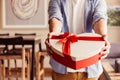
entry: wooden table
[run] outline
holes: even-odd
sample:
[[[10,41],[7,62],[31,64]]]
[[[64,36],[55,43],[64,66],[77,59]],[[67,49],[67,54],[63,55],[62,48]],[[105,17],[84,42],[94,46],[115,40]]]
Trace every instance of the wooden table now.
[[[23,43],[24,45],[28,45],[32,46],[32,55],[31,53],[32,57],[32,62],[31,66],[30,79],[33,80],[34,80],[34,67],[35,63],[34,65],[35,57],[34,55],[36,50],[35,46],[40,44],[41,42],[40,36],[23,36]],[[5,36],[0,36],[0,38],[7,37]],[[16,37],[14,36],[8,36],[11,37]]]
[[[120,73],[116,73],[113,67],[107,62],[103,60],[102,63],[104,70],[105,75],[107,79],[108,80],[120,80]]]

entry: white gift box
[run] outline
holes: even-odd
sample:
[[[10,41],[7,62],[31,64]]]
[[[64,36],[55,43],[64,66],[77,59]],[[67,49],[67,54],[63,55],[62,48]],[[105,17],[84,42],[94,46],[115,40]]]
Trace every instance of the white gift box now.
[[[67,33],[67,37],[66,35],[63,37],[64,33],[61,34],[60,34],[53,35],[54,37],[50,39],[49,40],[49,44],[51,45],[50,49],[51,51],[49,52],[54,59],[60,63],[68,67],[75,69],[79,69],[85,67],[86,67],[95,63],[100,60],[100,58],[102,55],[100,53],[102,49],[105,45],[105,41],[103,39],[101,35],[93,33],[85,33],[77,35],[76,34],[75,37],[72,37],[70,36],[75,36],[73,35],[75,34],[71,34]],[[64,53],[63,47],[64,49],[63,45],[67,43],[67,40],[69,44],[70,43],[68,46],[67,44],[66,48],[65,50],[69,48],[71,50],[67,51],[70,53]],[[71,42],[72,39],[73,41],[74,39],[75,38],[75,42],[74,40],[74,42]],[[61,35],[62,35],[63,38],[61,38]],[[70,48],[69,46],[69,45],[70,45]]]

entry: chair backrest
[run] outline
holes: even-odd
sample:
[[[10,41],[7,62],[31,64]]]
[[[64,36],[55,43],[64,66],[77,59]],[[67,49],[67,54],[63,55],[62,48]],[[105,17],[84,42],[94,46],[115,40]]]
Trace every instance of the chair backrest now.
[[[4,38],[0,38],[0,45],[18,45],[21,44],[19,45],[23,44],[23,38],[21,37],[2,37]]]
[[[0,33],[0,37],[9,36],[9,33]],[[6,49],[7,49],[7,45],[4,45],[0,46],[0,48],[1,50],[5,48]]]
[[[0,33],[0,36],[9,36],[9,33]]]
[[[15,36],[36,36],[36,33],[15,33]],[[39,43],[39,51],[42,51],[41,43]],[[23,44],[23,46],[24,46],[24,45]]]
[[[36,36],[36,33],[15,33],[15,36]]]
[[[5,46],[7,47],[3,48],[1,52],[0,53],[0,54],[5,55],[12,54],[8,51],[14,49],[15,49],[15,45],[19,45],[22,46],[23,44],[23,38],[21,37],[2,37],[4,38],[0,38],[0,46]],[[13,53],[16,54],[18,53]]]

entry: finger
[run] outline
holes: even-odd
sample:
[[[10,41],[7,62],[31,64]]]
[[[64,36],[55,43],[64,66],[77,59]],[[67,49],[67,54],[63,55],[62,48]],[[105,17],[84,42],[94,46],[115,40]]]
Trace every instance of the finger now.
[[[107,46],[101,49],[103,50],[100,52],[105,53],[109,53],[110,51],[110,50],[109,46]]]
[[[105,42],[105,47],[106,45],[109,49],[111,47],[110,44],[110,43],[107,39]]]
[[[52,37],[52,35],[51,37],[52,33],[48,33],[48,39]]]
[[[49,43],[49,39],[46,39],[45,42],[46,45],[50,47],[51,45]]]
[[[110,50],[110,47],[108,46],[106,46],[102,48],[102,51]]]
[[[105,41],[105,46],[110,46],[110,44],[108,40],[108,36],[106,35],[104,35],[102,36]]]
[[[104,55],[100,58],[103,59],[107,57],[107,55]]]
[[[105,50],[101,52],[102,56],[101,59],[105,58],[105,56],[106,58],[109,53],[109,49],[108,49],[106,50]]]
[[[107,38],[107,35],[102,35],[103,39],[106,40],[107,40],[108,36]]]
[[[48,38],[51,38],[53,34],[54,35],[57,35],[61,33],[54,32],[50,32],[49,34],[48,32]]]
[[[48,39],[50,39],[52,37],[53,33],[53,32],[49,33],[48,34]]]
[[[102,51],[101,54],[104,55],[105,55],[109,54],[109,50],[105,50],[107,51]]]

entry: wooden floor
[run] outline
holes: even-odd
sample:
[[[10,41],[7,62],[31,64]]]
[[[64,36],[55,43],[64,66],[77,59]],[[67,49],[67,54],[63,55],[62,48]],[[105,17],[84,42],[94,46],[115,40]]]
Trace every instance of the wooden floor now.
[[[102,61],[102,64],[107,74],[107,75],[110,79],[108,80],[120,80],[120,73],[116,73],[112,66],[108,63],[110,62]]]
[[[103,64],[104,69],[105,69],[111,78],[111,80],[120,80],[120,73],[118,74],[119,73],[114,73],[114,71],[115,70],[111,69],[111,66],[104,62],[102,62]],[[51,75],[52,72],[49,64],[49,57],[45,57],[45,66],[44,64],[45,68],[44,71],[45,69],[44,80],[52,80]],[[15,78],[10,78],[12,79],[8,79],[11,80],[17,80]],[[103,79],[103,78],[100,80],[109,80],[107,79]],[[22,80],[20,78],[18,80]],[[13,71],[15,71],[14,69]],[[19,72],[18,74],[20,74]],[[8,80],[7,78],[6,80]],[[35,78],[34,80],[36,80]],[[20,70],[20,69],[19,68],[19,70]],[[19,77],[20,77],[20,76],[19,75]],[[26,80],[27,80],[27,79],[26,78]]]
[[[51,75],[51,69],[49,68],[45,68],[45,76],[44,80],[52,80]]]
[[[114,73],[114,71],[115,70],[111,69],[110,65],[106,64],[108,63],[102,62],[104,68],[108,74],[111,79],[106,79],[102,77],[106,77],[104,76],[102,76],[100,80],[120,80],[120,73]],[[45,70],[44,79],[42,80],[52,80],[51,75],[52,71],[51,68],[45,68]],[[11,78],[9,80],[17,80],[15,78]],[[21,80],[21,78],[17,79],[20,80]],[[34,80],[36,80],[35,77]],[[18,74],[20,74],[19,72]],[[7,80],[9,79],[5,79]],[[27,79],[26,78],[26,80],[27,80]]]
[[[44,80],[52,80],[51,75],[51,68],[45,68]],[[9,80],[21,80],[20,72],[21,74],[21,72],[19,68],[19,72],[17,69],[18,73],[17,72],[18,77],[17,75],[18,79],[14,78],[14,76],[12,76],[9,78]],[[15,72],[16,70],[13,69],[12,72],[13,75],[17,73]],[[7,77],[8,76],[8,74],[5,76]],[[6,74],[7,72],[7,71],[6,69]],[[8,79],[8,78],[5,79],[8,80]],[[34,80],[36,80],[35,78]],[[26,78],[26,80],[27,80],[27,79]]]

